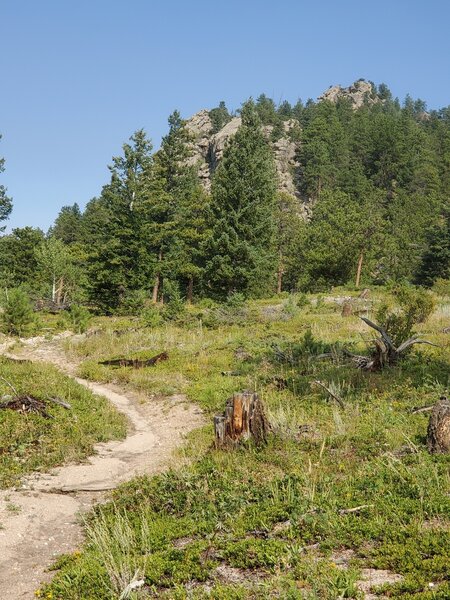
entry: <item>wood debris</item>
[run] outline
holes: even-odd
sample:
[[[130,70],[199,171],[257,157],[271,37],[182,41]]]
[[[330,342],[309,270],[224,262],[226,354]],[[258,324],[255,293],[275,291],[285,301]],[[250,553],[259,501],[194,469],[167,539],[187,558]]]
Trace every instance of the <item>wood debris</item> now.
[[[119,367],[131,367],[135,369],[138,369],[156,365],[159,362],[163,361],[168,360],[169,356],[168,356],[167,352],[163,352],[149,359],[131,359],[123,358],[101,361],[98,364],[106,366]]]

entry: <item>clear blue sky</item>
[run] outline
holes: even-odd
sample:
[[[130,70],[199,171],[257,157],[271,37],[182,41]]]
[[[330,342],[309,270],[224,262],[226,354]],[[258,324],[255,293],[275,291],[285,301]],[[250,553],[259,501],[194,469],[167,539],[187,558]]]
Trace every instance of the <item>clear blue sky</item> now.
[[[403,99],[407,93],[425,100],[432,109],[450,104],[450,0],[320,0],[231,0],[219,2],[199,0],[71,0],[0,0],[0,134],[0,155],[6,158],[6,171],[0,178],[14,200],[14,210],[7,228],[30,225],[48,229],[61,206],[78,202],[82,207],[108,180],[107,165],[133,131],[143,126],[157,146],[166,129],[167,116],[177,107],[186,118],[202,108],[214,107],[222,99],[234,110],[247,97],[265,92],[276,100],[316,97],[331,84],[348,85],[360,77],[388,84],[394,95]]]

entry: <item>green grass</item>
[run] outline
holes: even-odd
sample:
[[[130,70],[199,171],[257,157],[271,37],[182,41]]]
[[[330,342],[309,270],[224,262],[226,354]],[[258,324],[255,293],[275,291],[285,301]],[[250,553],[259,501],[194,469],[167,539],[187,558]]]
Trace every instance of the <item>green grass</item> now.
[[[60,373],[53,367],[40,364],[16,363],[0,358],[0,375],[14,387],[19,395],[31,395],[44,401],[50,397],[58,397],[68,402],[73,409],[67,410],[51,402],[47,403],[47,411],[53,418],[47,419],[37,414],[24,414],[8,409],[0,410],[0,489],[18,484],[21,477],[32,472],[47,470],[51,467],[83,459],[91,454],[95,443],[123,437],[126,432],[126,421],[110,404],[106,399],[94,395],[76,382]],[[0,379],[0,395],[11,395],[11,389],[4,381]]]
[[[410,414],[411,407],[433,403],[449,386],[450,337],[441,330],[448,323],[449,307],[444,301],[421,329],[440,348],[420,347],[396,367],[377,374],[363,373],[351,365],[314,358],[329,345],[339,342],[362,353],[371,334],[358,317],[341,318],[339,307],[329,300],[297,309],[292,301],[275,316],[266,308],[287,302],[285,298],[251,304],[249,323],[235,322],[209,329],[191,319],[187,326],[166,325],[153,330],[141,330],[117,336],[115,323],[99,319],[103,334],[69,345],[67,351],[84,360],[79,370],[86,376],[105,381],[113,380],[153,395],[181,391],[211,414],[223,410],[226,398],[235,390],[256,388],[266,405],[274,429],[266,446],[256,449],[251,443],[229,453],[212,449],[212,425],[191,434],[187,447],[179,455],[180,467],[160,476],[136,478],[114,492],[111,502],[96,509],[87,526],[88,539],[82,551],[60,559],[54,580],[43,592],[65,600],[118,598],[130,581],[144,581],[144,585],[126,595],[130,598],[315,598],[328,600],[360,597],[357,584],[363,568],[386,569],[404,576],[401,582],[385,586],[384,594],[405,600],[443,600],[450,597],[450,456],[430,456],[424,447],[428,414]],[[149,356],[166,350],[170,360],[140,371],[99,366],[97,361],[120,356]],[[310,384],[317,379],[335,387],[346,405],[343,411],[322,390]],[[332,557],[345,549],[354,551],[347,569],[337,568]],[[235,353],[241,347],[251,356],[243,363]],[[291,360],[277,359],[273,346],[282,350]],[[345,509],[366,506],[357,513],[341,513]],[[275,377],[285,380],[285,388],[280,390]],[[238,372],[239,376],[223,376],[228,371]]]

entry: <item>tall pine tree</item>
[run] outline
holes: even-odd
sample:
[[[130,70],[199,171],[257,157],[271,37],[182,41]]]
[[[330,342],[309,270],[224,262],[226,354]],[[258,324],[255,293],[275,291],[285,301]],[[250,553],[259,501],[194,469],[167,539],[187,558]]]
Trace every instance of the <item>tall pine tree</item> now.
[[[260,120],[253,101],[249,101],[241,108],[242,125],[226,147],[222,160],[215,174],[212,184],[212,195],[211,212],[212,234],[206,249],[208,258],[206,272],[207,287],[213,296],[223,298],[234,292],[257,296],[273,290],[275,285],[276,255],[274,244],[274,214],[276,199],[276,174],[272,152],[262,132]]]
[[[7,192],[6,188],[2,185],[0,185],[0,222],[6,220],[9,216],[12,210],[12,202],[11,198],[7,196]],[[4,171],[5,167],[4,166],[5,162],[4,158],[0,158],[0,175]],[[0,231],[2,231],[6,228],[4,227],[0,227]],[[0,134],[0,139],[2,137]]]

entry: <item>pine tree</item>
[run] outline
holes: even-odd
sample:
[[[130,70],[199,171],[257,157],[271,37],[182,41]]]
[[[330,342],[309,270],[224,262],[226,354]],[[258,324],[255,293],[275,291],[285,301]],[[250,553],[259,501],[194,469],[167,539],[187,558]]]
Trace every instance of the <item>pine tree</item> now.
[[[64,244],[73,244],[80,241],[82,236],[82,214],[77,203],[76,203],[71,206],[63,206],[60,211],[52,227],[49,232],[49,235],[61,240]]]
[[[211,212],[212,234],[207,246],[206,254],[208,258],[206,273],[207,287],[214,296],[223,298],[234,292],[239,292],[249,295],[261,295],[273,288],[276,265],[276,259],[274,245],[274,225],[273,214],[275,209],[276,187],[276,176],[272,152],[261,130],[261,124],[253,101],[248,101],[242,108],[242,125],[226,147],[223,158],[213,178]]]
[[[2,185],[0,185],[0,222],[6,220],[9,216],[12,210],[12,202],[11,198],[7,196],[7,192],[6,188]],[[6,170],[4,166],[5,162],[4,158],[0,158],[0,174]],[[0,231],[2,231],[6,228],[4,227],[0,227]],[[0,134],[0,141],[2,136]]]
[[[212,123],[212,133],[216,133],[222,129],[232,118],[228,110],[224,101],[221,101],[218,107],[214,108],[209,111],[209,115]]]
[[[30,289],[35,285],[38,266],[36,255],[36,250],[42,243],[44,239],[44,233],[39,229],[28,227],[22,228],[14,228],[11,234],[0,237],[0,275],[3,281],[4,286],[9,287],[15,287],[24,286]]]
[[[90,294],[91,299],[105,310],[109,311],[117,309],[127,294],[150,287],[153,259],[149,256],[145,240],[142,207],[145,200],[144,192],[148,175],[152,168],[151,143],[143,130],[139,130],[130,137],[131,144],[123,144],[123,156],[114,157],[111,167],[111,182],[104,186],[100,198],[92,201],[83,218],[85,230]]]
[[[380,233],[382,220],[376,204],[370,197],[362,203],[339,190],[333,191],[325,190],[317,202],[309,225],[301,262],[303,266],[299,279],[301,287],[314,290],[322,290],[334,285],[344,285],[356,278],[359,284],[364,257],[370,265],[373,251],[379,244],[375,241]]]
[[[431,286],[438,279],[445,279],[450,280],[450,203],[445,209],[442,216],[435,225],[430,228],[427,235],[427,248],[423,255],[416,278],[417,282],[422,285]]]
[[[155,156],[155,165],[153,178],[148,182],[146,211],[148,239],[151,240],[153,254],[156,258],[157,266],[153,291],[153,299],[155,303],[159,297],[162,278],[166,277],[185,286],[188,300],[192,300],[194,289],[194,282],[200,280],[203,269],[203,258],[202,249],[207,229],[206,219],[208,199],[200,184],[196,166],[190,161],[192,153],[191,147],[192,137],[178,111],[169,116],[169,133],[163,138],[161,148]]]

